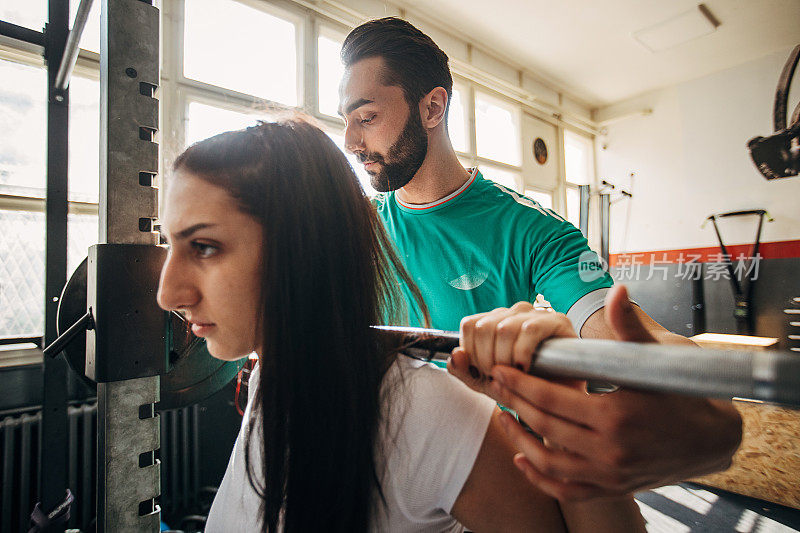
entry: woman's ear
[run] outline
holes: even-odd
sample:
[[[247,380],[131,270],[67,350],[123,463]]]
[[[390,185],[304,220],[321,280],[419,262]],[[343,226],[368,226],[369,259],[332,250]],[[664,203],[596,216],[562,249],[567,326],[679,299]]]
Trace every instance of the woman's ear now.
[[[429,130],[435,128],[444,122],[446,110],[449,98],[446,90],[441,87],[436,87],[423,97],[420,102],[421,121],[424,128]]]

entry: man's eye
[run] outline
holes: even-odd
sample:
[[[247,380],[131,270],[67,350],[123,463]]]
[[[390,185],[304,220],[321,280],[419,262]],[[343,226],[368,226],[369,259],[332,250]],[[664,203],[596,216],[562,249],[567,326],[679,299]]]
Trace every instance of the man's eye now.
[[[368,124],[372,122],[374,120],[375,116],[375,115],[370,116],[370,117],[362,119],[361,120],[360,122],[363,124]]]
[[[202,258],[206,258],[211,257],[218,252],[218,248],[212,245],[195,241],[190,244],[198,257]]]

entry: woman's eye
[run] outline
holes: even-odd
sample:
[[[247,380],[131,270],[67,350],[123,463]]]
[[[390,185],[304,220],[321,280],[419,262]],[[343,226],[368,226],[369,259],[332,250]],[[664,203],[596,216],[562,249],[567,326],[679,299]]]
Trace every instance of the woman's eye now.
[[[197,241],[191,243],[192,247],[195,251],[197,256],[201,258],[207,258],[212,256],[216,254],[219,249],[215,246]]]

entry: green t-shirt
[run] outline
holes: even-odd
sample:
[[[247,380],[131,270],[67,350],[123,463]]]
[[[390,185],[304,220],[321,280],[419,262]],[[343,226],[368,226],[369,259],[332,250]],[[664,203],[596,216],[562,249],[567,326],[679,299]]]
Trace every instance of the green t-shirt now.
[[[475,170],[468,181],[455,192],[428,205],[404,205],[393,192],[378,195],[374,200],[378,212],[410,274],[417,284],[429,309],[433,328],[457,331],[461,320],[466,315],[509,306],[518,301],[533,301],[540,292],[557,312],[565,313],[582,297],[593,291],[614,285],[611,276],[601,268],[597,255],[589,249],[586,240],[578,229],[555,213],[534,201],[491,181]],[[409,324],[421,326],[421,318],[405,285],[403,289],[409,305]]]

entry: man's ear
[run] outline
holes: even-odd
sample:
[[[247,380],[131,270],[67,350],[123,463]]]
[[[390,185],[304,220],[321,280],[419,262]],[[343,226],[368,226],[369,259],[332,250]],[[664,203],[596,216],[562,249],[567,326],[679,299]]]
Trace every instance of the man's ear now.
[[[423,97],[420,101],[419,107],[422,125],[427,130],[433,129],[444,122],[446,109],[448,102],[448,96],[446,90],[441,87],[436,87]]]

